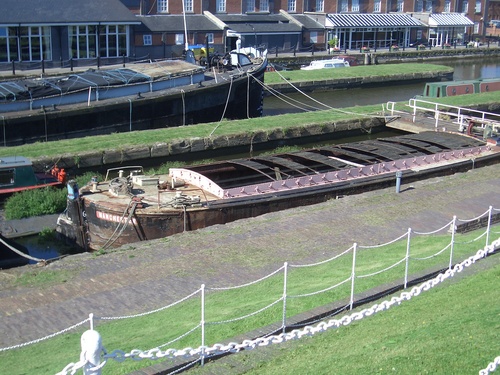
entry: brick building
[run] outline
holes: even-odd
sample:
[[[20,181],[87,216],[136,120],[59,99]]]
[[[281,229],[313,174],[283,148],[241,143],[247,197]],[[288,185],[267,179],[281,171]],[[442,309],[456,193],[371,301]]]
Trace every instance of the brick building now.
[[[488,28],[491,20],[500,20],[500,0],[273,0],[88,0],[76,3],[63,0],[2,0],[2,11],[0,15],[0,62],[21,61],[25,62],[100,59],[138,58],[160,58],[180,56],[186,47],[210,44],[211,49],[223,53],[236,47],[236,41],[240,38],[243,46],[259,47],[273,53],[277,51],[304,51],[323,50],[329,47],[329,42],[345,50],[359,49],[363,46],[376,49],[394,46],[408,47],[413,41],[423,39],[437,47],[456,42],[460,43],[497,34],[497,26]]]

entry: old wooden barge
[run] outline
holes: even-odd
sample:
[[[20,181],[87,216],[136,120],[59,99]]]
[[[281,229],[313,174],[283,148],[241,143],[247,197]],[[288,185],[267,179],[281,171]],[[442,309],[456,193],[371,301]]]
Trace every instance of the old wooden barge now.
[[[164,237],[178,233],[299,206],[317,203],[341,196],[394,185],[397,173],[401,175],[404,182],[454,173],[497,162],[500,156],[499,147],[463,135],[441,132],[426,132],[415,134],[323,147],[309,150],[219,162],[209,164],[170,169],[168,176],[145,176],[140,167],[131,167],[131,173],[122,168],[118,177],[101,182],[95,181],[79,190],[73,181],[68,184],[68,209],[58,218],[57,230],[60,235],[86,249],[94,250]]]

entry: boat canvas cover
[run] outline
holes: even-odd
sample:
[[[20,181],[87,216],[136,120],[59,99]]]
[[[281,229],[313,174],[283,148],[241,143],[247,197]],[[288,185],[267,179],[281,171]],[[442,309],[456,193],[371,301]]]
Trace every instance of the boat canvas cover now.
[[[106,87],[132,84],[135,83],[152,81],[151,77],[145,74],[129,69],[121,68],[110,70],[98,70],[90,69],[84,72],[61,77],[22,79],[10,81],[0,82],[0,101],[5,101],[27,100],[66,94],[89,89],[89,88]]]

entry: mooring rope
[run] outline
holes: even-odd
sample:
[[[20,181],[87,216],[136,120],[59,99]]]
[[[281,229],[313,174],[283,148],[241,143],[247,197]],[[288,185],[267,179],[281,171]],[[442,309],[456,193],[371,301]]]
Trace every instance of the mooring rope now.
[[[38,262],[46,262],[46,260],[37,258],[29,255],[17,249],[9,244],[1,238],[0,237],[0,242],[17,254],[27,259],[29,259]]]
[[[346,114],[361,116],[364,116],[372,118],[378,118],[382,117],[386,118],[387,117],[391,118],[394,116],[385,116],[369,114],[347,111],[337,108],[332,107],[315,99],[301,90],[284,77],[279,71],[275,71],[283,80],[291,86],[298,92],[314,102],[315,102],[331,110],[334,110],[341,113]],[[267,85],[263,82],[262,81],[262,85],[267,88],[269,89],[267,90],[273,89],[268,85]],[[255,76],[254,79],[258,80]]]
[[[102,247],[104,249],[105,249],[112,245],[121,235],[130,221],[135,211],[136,206],[139,203],[132,198],[129,203],[124,212],[114,232]],[[129,210],[129,214],[126,220],[124,222],[123,220],[127,212]],[[117,235],[117,231],[120,230]]]
[[[233,80],[233,76],[231,76],[229,90],[228,89],[228,94],[223,112],[220,120],[216,127],[213,129],[209,136],[212,136],[213,134],[222,123],[223,120],[228,106],[232,88]]]

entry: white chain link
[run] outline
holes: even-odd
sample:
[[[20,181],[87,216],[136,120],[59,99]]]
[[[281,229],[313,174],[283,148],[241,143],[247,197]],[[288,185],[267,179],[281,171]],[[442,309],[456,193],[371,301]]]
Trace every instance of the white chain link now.
[[[435,234],[445,229],[450,227],[453,223],[454,221],[452,220],[440,228],[437,229],[432,231],[426,232],[412,231],[412,234],[421,235],[430,235]]]
[[[488,210],[481,214],[476,217],[475,217],[471,219],[458,219],[457,217],[457,221],[462,222],[470,222],[479,220],[479,219],[487,214],[489,214],[490,210],[489,208]]]
[[[201,324],[198,324],[198,325],[194,327],[190,330],[179,336],[173,339],[168,342],[158,346],[158,348],[161,348],[171,344],[182,339],[183,338],[189,335],[201,327]]]
[[[478,251],[472,256],[460,263],[455,265],[453,269],[449,269],[432,279],[401,293],[399,297],[393,297],[389,300],[378,303],[370,307],[343,317],[339,319],[332,319],[326,322],[321,322],[314,326],[307,326],[301,329],[292,330],[291,332],[267,337],[262,337],[252,340],[244,340],[240,343],[216,344],[210,347],[202,346],[195,349],[190,347],[179,350],[174,349],[170,349],[163,351],[158,348],[154,348],[146,351],[136,349],[126,353],[120,350],[116,350],[109,354],[105,355],[105,358],[115,360],[121,362],[129,358],[136,360],[145,359],[153,359],[168,358],[173,359],[182,357],[187,358],[204,355],[209,356],[219,355],[230,352],[238,352],[242,350],[249,350],[258,347],[276,344],[300,338],[306,336],[310,336],[330,329],[348,325],[353,322],[383,311],[419,295],[424,291],[428,291],[442,282],[458,273],[462,272],[465,268],[470,266],[479,260],[494,252],[497,247],[500,247],[500,239],[496,239],[493,243]],[[500,362],[500,357],[497,357],[494,362],[489,364],[484,374],[494,371]]]
[[[298,268],[311,267],[321,265],[327,263],[336,259],[350,252],[354,249],[354,246],[351,246],[351,247],[343,252],[332,257],[328,259],[315,263],[299,265],[289,265],[290,268]]]
[[[287,298],[295,298],[306,297],[315,295],[334,289],[338,287],[351,280],[352,280],[352,276],[350,276],[350,277],[336,284],[326,288],[325,289],[309,293],[297,295],[287,295]]]
[[[426,257],[412,257],[414,256],[409,257],[409,259],[416,260],[421,260],[421,261],[430,259],[438,256],[451,247],[451,243],[448,243],[443,249],[436,253],[430,255]],[[456,243],[455,241],[454,243]]]
[[[87,363],[87,361],[81,361],[74,363],[70,363],[61,371],[55,374],[58,375],[64,375],[69,374],[73,375],[74,374],[80,369],[84,367]]]
[[[207,325],[212,324],[212,325],[229,323],[245,319],[252,316],[256,315],[270,308],[283,300],[283,297],[280,297],[280,298],[274,301],[268,305],[258,310],[243,316],[227,320],[210,322],[206,322]]]
[[[470,244],[477,241],[483,237],[488,233],[485,231],[477,237],[469,241],[465,241],[461,242],[457,241],[453,242],[456,244]]]
[[[39,343],[40,342],[54,337],[58,335],[63,334],[86,323],[90,321],[90,318],[88,318],[84,320],[71,326],[60,331],[54,333],[35,340],[8,347],[2,348],[0,348],[0,352],[19,348],[33,344]]]
[[[497,366],[500,366],[500,356],[499,356],[495,358],[493,362],[490,362],[486,368],[482,370],[479,371],[479,375],[487,375],[492,372],[496,371]]]
[[[95,317],[96,319],[105,320],[117,320],[133,318],[145,316],[164,310],[174,306],[190,298],[199,293],[200,293],[201,289],[198,289],[189,295],[177,301],[165,306],[161,307],[157,309],[138,314],[125,316],[107,317]]]
[[[252,285],[264,280],[273,276],[285,268],[285,266],[281,266],[281,267],[267,275],[259,279],[243,284],[235,286],[227,287],[207,287],[206,290],[212,290],[217,291],[230,290],[237,289]]]
[[[408,236],[408,232],[405,232],[405,233],[398,237],[388,242],[382,244],[372,245],[358,245],[358,249],[372,249],[377,248],[384,247],[388,245],[392,244]]]
[[[374,276],[380,274],[389,270],[397,266],[402,263],[406,260],[406,256],[395,263],[385,268],[378,271],[373,272],[373,273],[361,275],[356,275],[356,278],[365,278]]]

